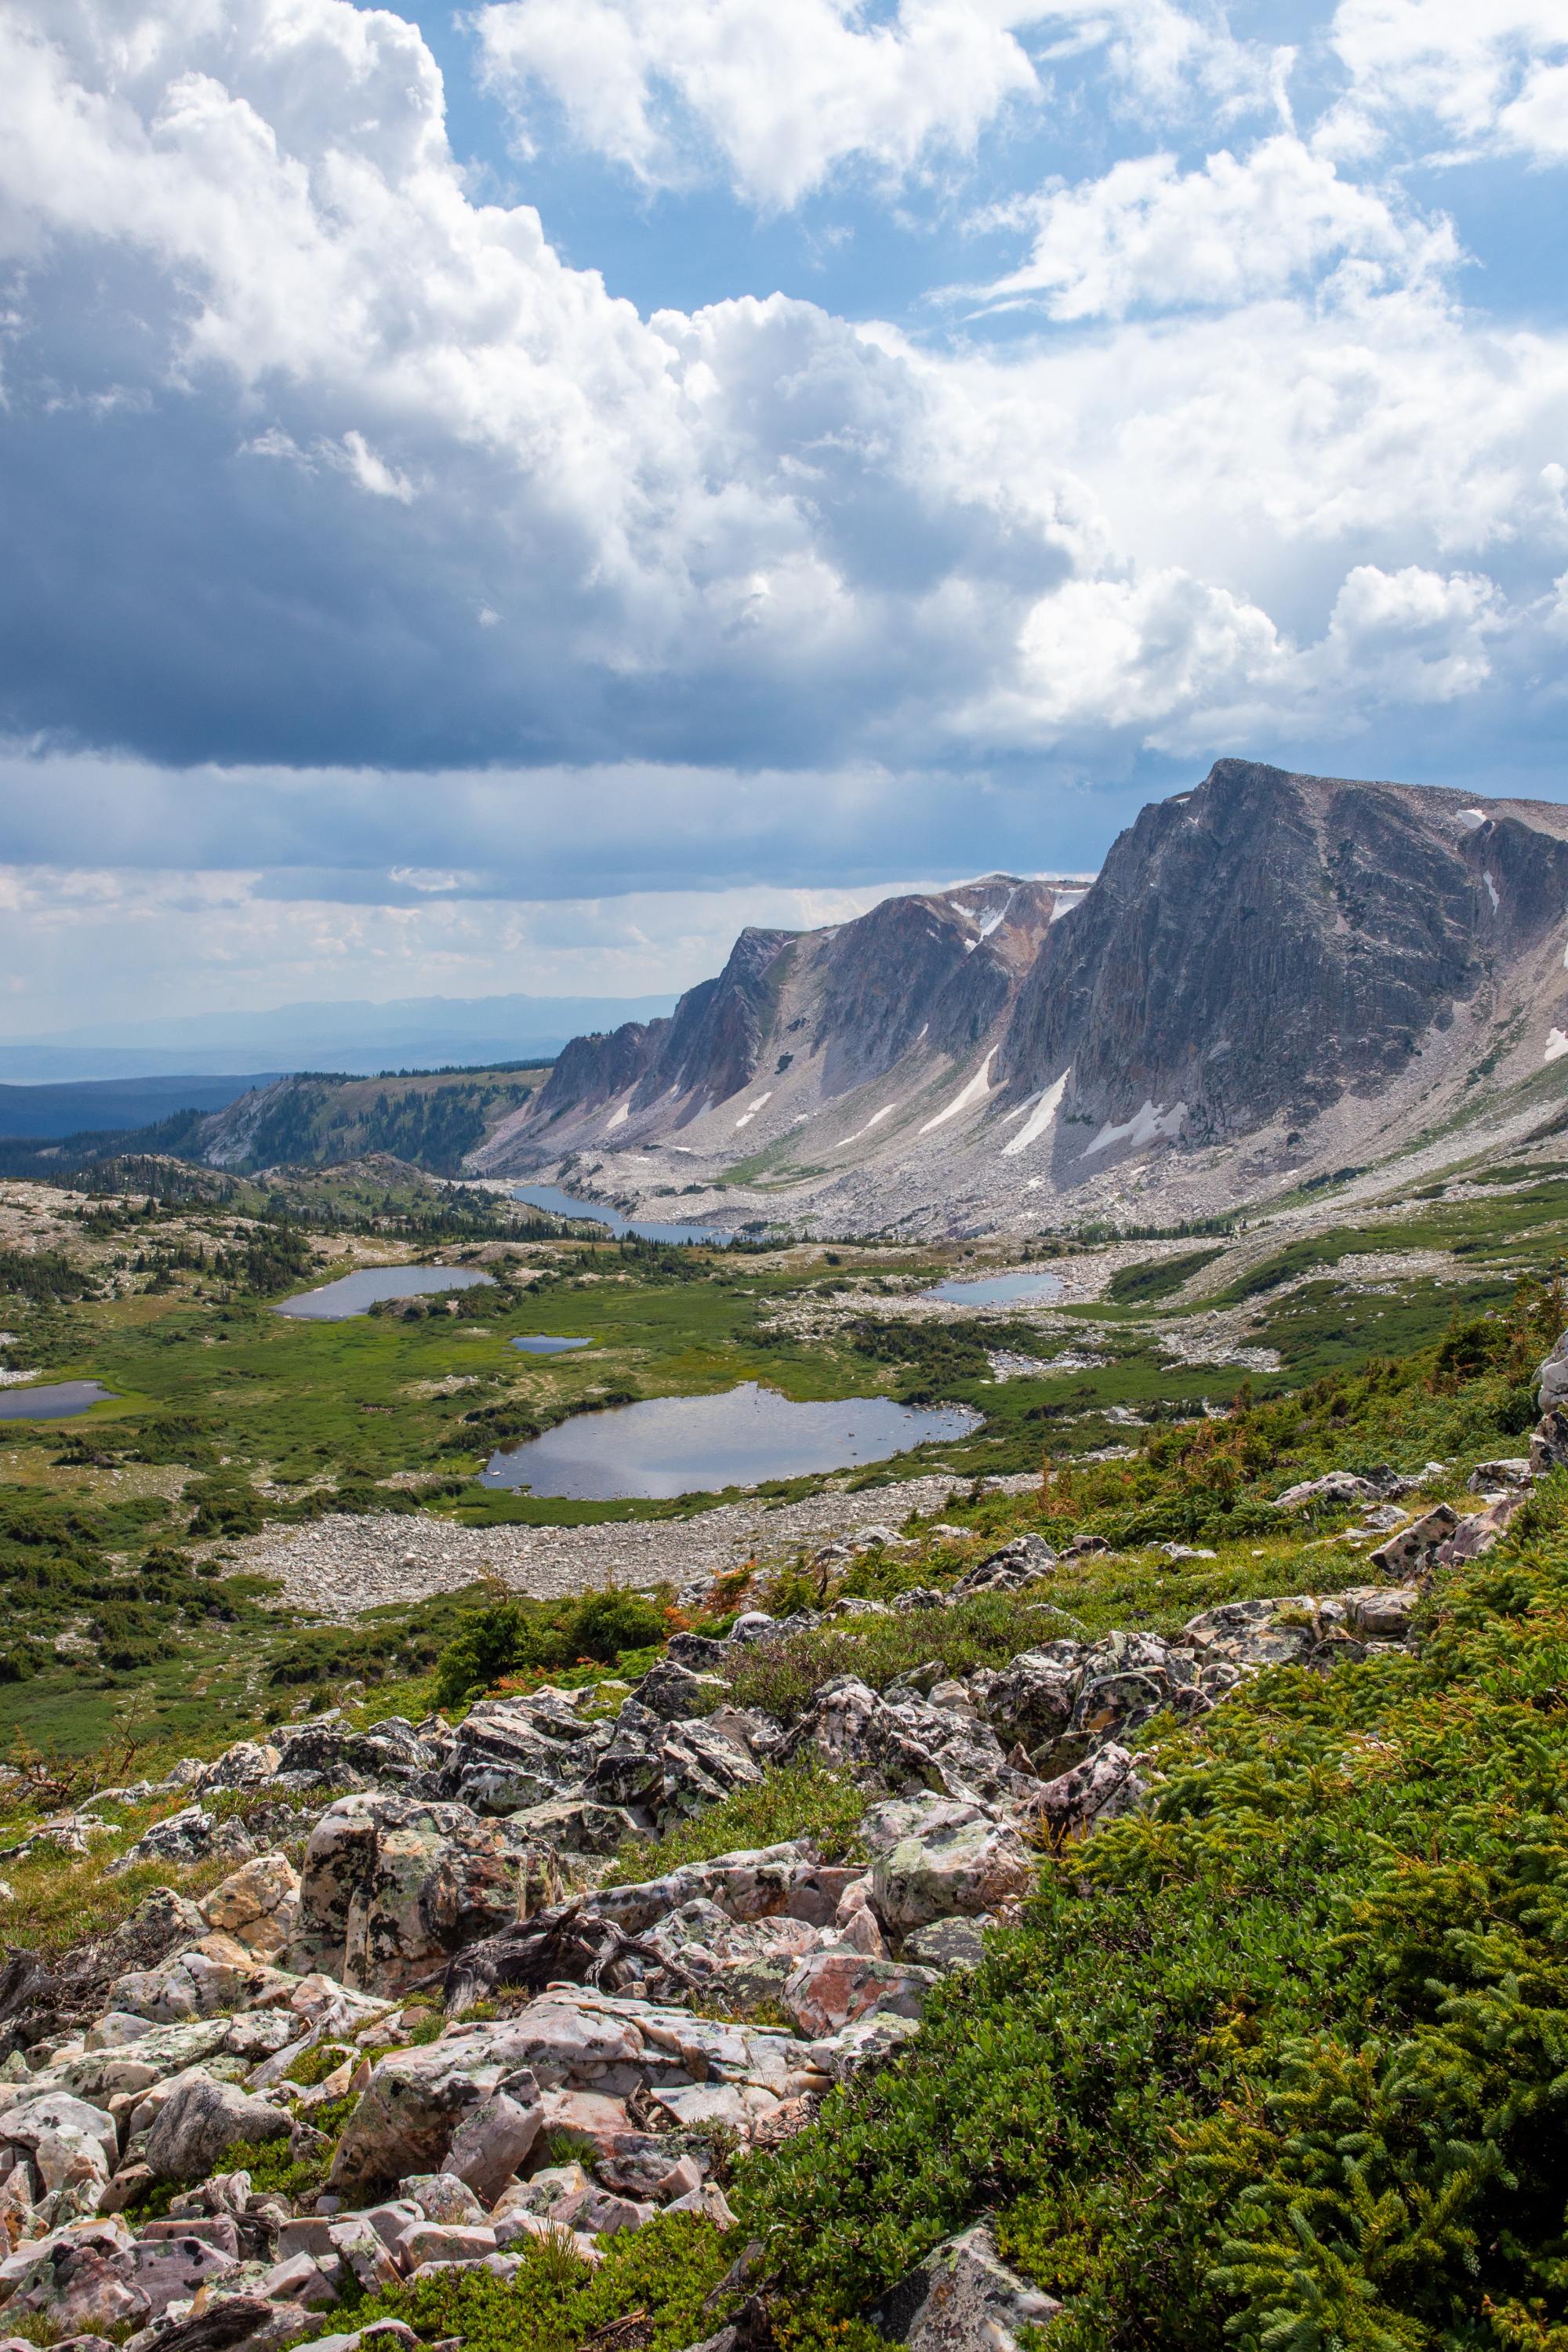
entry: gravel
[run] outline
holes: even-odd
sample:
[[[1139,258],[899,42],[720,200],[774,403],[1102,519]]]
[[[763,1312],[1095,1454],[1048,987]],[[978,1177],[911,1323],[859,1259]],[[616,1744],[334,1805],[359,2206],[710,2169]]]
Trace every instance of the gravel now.
[[[281,1580],[286,1604],[341,1622],[368,1609],[456,1590],[489,1576],[532,1598],[559,1598],[613,1581],[634,1587],[695,1584],[753,1559],[773,1561],[865,1528],[896,1526],[910,1512],[931,1516],[972,1492],[973,1480],[937,1473],[849,1494],[837,1488],[773,1507],[759,1499],[724,1505],[689,1519],[621,1522],[594,1526],[467,1528],[425,1515],[340,1516],[303,1528],[268,1530],[236,1546],[238,1568]],[[1021,1492],[1038,1485],[1037,1473],[984,1479],[986,1490]]]

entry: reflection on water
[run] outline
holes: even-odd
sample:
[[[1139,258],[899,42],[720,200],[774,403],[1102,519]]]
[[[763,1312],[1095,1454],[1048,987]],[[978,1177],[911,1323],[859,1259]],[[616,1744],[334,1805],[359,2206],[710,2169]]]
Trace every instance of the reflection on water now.
[[[490,1276],[476,1271],[441,1267],[400,1266],[362,1269],[320,1287],[278,1304],[274,1312],[303,1319],[342,1319],[366,1312],[371,1306],[383,1301],[447,1292],[489,1282]]]
[[[626,1218],[605,1203],[578,1199],[560,1188],[548,1185],[523,1185],[513,1188],[513,1198],[552,1214],[601,1223],[614,1235],[631,1235],[649,1241],[729,1246],[735,1236],[721,1230],[696,1225]]]
[[[115,1393],[96,1381],[78,1381],[32,1388],[0,1391],[0,1421],[38,1420],[71,1417],[81,1413]]]
[[[537,1495],[575,1499],[673,1496],[818,1473],[880,1461],[924,1444],[964,1437],[980,1425],[981,1416],[960,1405],[915,1409],[881,1397],[797,1403],[753,1382],[721,1394],[658,1399],[577,1416],[489,1460],[481,1480],[489,1487],[528,1487]]]
[[[587,1338],[560,1337],[538,1335],[514,1338],[510,1343],[515,1349],[529,1354],[542,1356],[552,1355],[591,1345]]]
[[[1058,1296],[1063,1288],[1060,1277],[1051,1273],[1013,1272],[989,1277],[949,1278],[921,1296],[927,1299],[979,1307],[1038,1302]]]

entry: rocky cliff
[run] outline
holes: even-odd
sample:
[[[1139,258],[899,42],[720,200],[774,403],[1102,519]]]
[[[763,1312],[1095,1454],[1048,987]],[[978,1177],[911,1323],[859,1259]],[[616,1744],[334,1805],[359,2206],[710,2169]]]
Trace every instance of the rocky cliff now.
[[[945,893],[889,898],[857,921],[810,934],[745,933],[721,978],[689,992],[670,1023],[574,1044],[539,1098],[500,1124],[469,1164],[478,1172],[520,1172],[593,1153],[603,1164],[566,1174],[632,1198],[715,1185],[714,1209],[805,1213],[844,1227],[963,1231],[1049,1223],[1053,1201],[1079,1214],[1119,1213],[1153,1192],[1164,1218],[1204,1214],[1430,1143],[1439,1129],[1517,1138],[1552,1111],[1567,1086],[1568,811],[1433,788],[1300,775],[1242,760],[1222,760],[1197,788],[1147,808],[1115,844],[1092,885],[998,876]]]

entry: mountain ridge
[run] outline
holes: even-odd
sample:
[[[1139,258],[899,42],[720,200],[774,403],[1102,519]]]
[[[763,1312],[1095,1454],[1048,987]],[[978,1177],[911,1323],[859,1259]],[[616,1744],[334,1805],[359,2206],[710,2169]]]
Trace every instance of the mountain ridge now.
[[[847,1231],[1026,1231],[1059,1215],[1121,1214],[1156,1199],[1173,1219],[1226,1211],[1354,1161],[1412,1152],[1435,1121],[1511,1132],[1567,1090],[1568,809],[1438,787],[1310,775],[1226,758],[1196,787],[1144,808],[1091,880],[993,875],[948,891],[889,898],[854,920],[811,933],[743,933],[722,972],[686,994],[669,1021],[572,1041],[537,1097],[498,1126],[468,1160],[469,1172],[501,1177],[545,1169],[628,1201],[702,1191],[711,1213],[816,1217]]]

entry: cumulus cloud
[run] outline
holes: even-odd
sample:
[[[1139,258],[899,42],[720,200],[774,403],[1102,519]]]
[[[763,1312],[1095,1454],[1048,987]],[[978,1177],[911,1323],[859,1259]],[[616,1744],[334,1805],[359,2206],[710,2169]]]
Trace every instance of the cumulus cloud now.
[[[1198,105],[1226,114],[1275,91],[1286,51],[1235,38],[1215,11],[1194,11],[1168,0],[901,0],[886,21],[872,21],[856,0],[494,0],[477,15],[490,86],[512,107],[526,148],[542,100],[559,110],[580,144],[651,184],[679,184],[716,171],[759,209],[792,207],[852,163],[895,184],[943,153],[965,154],[1009,107],[1044,104],[1057,63],[1089,52],[1098,56],[1125,102],[1141,117],[1171,120]]]
[[[1170,153],[1126,159],[1098,180],[1076,186],[1055,186],[992,217],[1032,227],[1035,244],[1027,262],[984,290],[992,303],[1037,298],[1052,319],[1121,318],[1136,307],[1171,308],[1192,304],[1238,306],[1317,276],[1326,264],[1350,260],[1368,265],[1378,275],[1405,282],[1445,268],[1457,258],[1457,243],[1447,221],[1426,222],[1394,209],[1381,194],[1342,179],[1333,163],[1293,135],[1281,132],[1240,159],[1225,149],[1207,157],[1201,169],[1183,173]]]
[[[75,864],[244,876],[244,908],[341,907],[345,937],[439,940],[488,908],[670,888],[813,887],[971,865],[977,809],[998,862],[1083,864],[1100,842],[1055,835],[1049,788],[1226,749],[1315,758],[1372,730],[1383,771],[1419,773],[1517,740],[1558,651],[1552,599],[1568,554],[1561,458],[1568,411],[1568,337],[1467,316],[1446,277],[1453,234],[1294,131],[1276,129],[1180,164],[1163,143],[1015,209],[1031,254],[1002,288],[1037,305],[1039,335],[951,345],[775,294],[645,316],[559,255],[533,207],[478,201],[447,143],[440,77],[415,26],[346,0],[18,0],[0,19],[0,255],[7,258],[0,719],[22,751],[0,769],[0,856],[30,871]],[[821,0],[773,14],[770,50],[738,0],[600,0],[608,91],[636,169],[663,170],[667,85],[691,112],[735,70],[735,155],[755,159],[757,201],[783,202],[850,155],[902,173],[1087,58],[1132,120],[1253,103],[1278,65],[1187,10],[934,0],[872,18]],[[1432,110],[1499,126],[1554,67],[1521,32],[1482,102],[1433,79]],[[1335,33],[1370,104],[1400,26],[1346,4]],[[790,79],[799,26],[816,26],[835,104]],[[487,19],[492,58],[504,29],[555,23],[520,0]]]
[[[1568,26],[1557,0],[1489,0],[1480,8],[1461,0],[1339,0],[1330,31],[1330,44],[1349,78],[1349,89],[1324,135],[1348,146],[1365,145],[1410,116],[1430,116],[1442,132],[1462,142],[1511,146],[1543,161],[1559,160],[1565,154],[1563,80],[1568,60]]]
[[[791,206],[851,156],[899,179],[932,148],[967,149],[1009,100],[1038,93],[1034,68],[1011,26],[1042,11],[997,0],[903,0],[890,23],[866,24],[861,9],[838,0],[794,0],[783,9],[769,0],[502,0],[479,11],[479,24],[490,79],[524,113],[536,89],[561,107],[581,142],[647,181],[679,180],[713,154],[737,188],[761,206]]]

